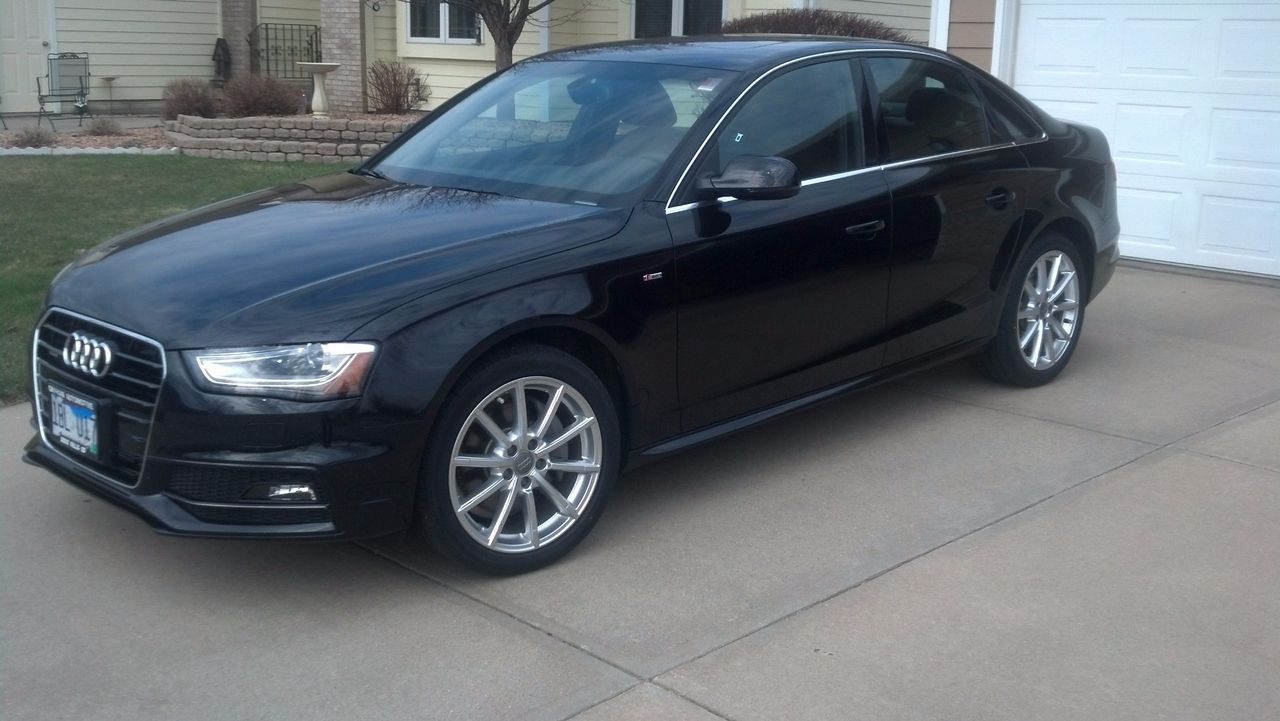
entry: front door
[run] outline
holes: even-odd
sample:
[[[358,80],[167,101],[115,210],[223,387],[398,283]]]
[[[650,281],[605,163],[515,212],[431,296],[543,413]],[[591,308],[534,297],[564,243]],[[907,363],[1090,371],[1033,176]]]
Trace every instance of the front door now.
[[[881,361],[890,245],[888,188],[879,169],[864,167],[862,117],[853,62],[836,60],[801,66],[763,83],[721,127],[693,173],[694,178],[717,174],[727,162],[741,155],[785,157],[795,163],[805,186],[792,199],[713,202],[683,209],[667,216],[676,246],[676,271],[679,287],[679,385],[685,430],[691,430],[792,398],[877,369]]]
[[[36,112],[39,107],[37,99],[36,77],[45,75],[47,71],[47,57],[54,39],[51,34],[53,30],[50,11],[50,0],[4,0],[0,5],[0,113]]]

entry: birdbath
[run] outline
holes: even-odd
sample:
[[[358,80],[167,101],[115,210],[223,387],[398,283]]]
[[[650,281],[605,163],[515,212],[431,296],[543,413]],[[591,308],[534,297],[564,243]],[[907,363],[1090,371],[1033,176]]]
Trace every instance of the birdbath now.
[[[325,79],[326,75],[340,67],[341,63],[309,62],[295,62],[297,66],[306,71],[310,71],[313,76],[312,116],[316,118],[328,118],[328,104],[325,86]]]

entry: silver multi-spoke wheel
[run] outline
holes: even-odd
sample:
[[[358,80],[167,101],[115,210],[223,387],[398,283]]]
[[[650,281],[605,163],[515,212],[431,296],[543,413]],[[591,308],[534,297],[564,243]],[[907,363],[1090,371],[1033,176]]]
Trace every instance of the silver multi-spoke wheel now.
[[[532,376],[510,381],[492,392],[473,409],[462,426],[453,447],[449,472],[449,490],[455,515],[471,538],[486,548],[503,553],[519,554],[536,550],[563,535],[584,512],[596,488],[604,458],[602,434],[593,409],[580,392],[568,384],[552,377]]]
[[[1016,333],[1023,360],[1034,370],[1046,370],[1058,363],[1070,348],[1076,331],[1080,299],[1080,284],[1077,271],[1069,256],[1060,250],[1051,250],[1042,255],[1031,267],[1023,284],[1016,319]]]

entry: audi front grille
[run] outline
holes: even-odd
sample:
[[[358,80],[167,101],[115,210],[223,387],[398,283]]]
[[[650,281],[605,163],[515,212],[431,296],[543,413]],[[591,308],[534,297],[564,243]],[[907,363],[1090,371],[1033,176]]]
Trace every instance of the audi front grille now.
[[[34,389],[42,439],[49,447],[77,463],[115,482],[131,487],[140,482],[159,393],[165,374],[164,352],[160,344],[136,333],[61,309],[50,309],[37,328],[33,352]],[[96,458],[64,448],[54,441],[50,411],[49,383],[101,404],[98,431],[103,448]],[[77,363],[71,352],[87,338],[111,347],[109,366],[101,377],[83,362]]]

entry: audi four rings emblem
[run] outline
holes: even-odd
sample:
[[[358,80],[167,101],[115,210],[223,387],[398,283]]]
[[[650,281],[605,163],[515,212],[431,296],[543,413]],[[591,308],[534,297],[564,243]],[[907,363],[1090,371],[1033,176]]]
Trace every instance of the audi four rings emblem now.
[[[99,379],[107,375],[111,367],[114,357],[113,348],[111,343],[77,331],[68,336],[62,352],[62,358],[65,365]]]

